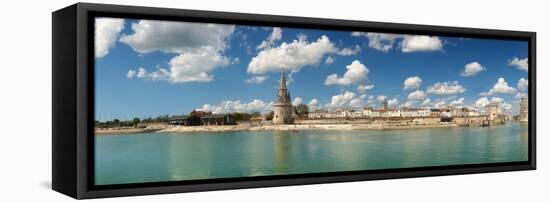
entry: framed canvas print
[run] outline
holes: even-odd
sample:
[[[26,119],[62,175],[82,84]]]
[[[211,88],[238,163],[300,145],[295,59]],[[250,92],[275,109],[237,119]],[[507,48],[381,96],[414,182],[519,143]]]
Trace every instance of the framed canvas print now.
[[[494,30],[279,16],[78,3],[53,13],[53,189],[76,198],[88,198],[337,182],[535,169],[536,41],[535,32]]]

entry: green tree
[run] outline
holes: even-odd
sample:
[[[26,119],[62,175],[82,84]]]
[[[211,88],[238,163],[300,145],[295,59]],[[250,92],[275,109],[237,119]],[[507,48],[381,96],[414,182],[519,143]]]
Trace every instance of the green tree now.
[[[234,116],[235,120],[242,121],[246,121],[250,120],[251,116],[249,113],[243,113],[235,112],[231,114]]]
[[[150,117],[143,119],[142,122],[147,123],[148,123],[152,122],[152,118]]]
[[[118,119],[113,119],[113,120],[110,125],[111,127],[115,127],[120,126],[120,120]]]
[[[131,122],[135,125],[139,124],[141,122],[140,118],[136,117],[132,119],[134,120]]]
[[[299,116],[303,116],[308,114],[309,113],[309,109],[307,105],[305,104],[300,104],[295,107],[296,113]]]
[[[169,121],[170,116],[168,115],[161,115],[155,118],[155,121],[160,122],[165,122]]]

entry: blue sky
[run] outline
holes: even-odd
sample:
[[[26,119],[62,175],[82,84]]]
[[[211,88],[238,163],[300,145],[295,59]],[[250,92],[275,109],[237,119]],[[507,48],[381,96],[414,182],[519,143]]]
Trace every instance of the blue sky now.
[[[104,18],[98,18],[96,22],[95,44],[96,66],[96,119],[100,120],[154,117],[165,114],[186,114],[195,108],[220,113],[237,111],[242,112],[268,112],[274,100],[280,72],[284,69],[289,77],[289,88],[295,104],[301,103],[308,104],[311,109],[334,110],[338,108],[359,109],[365,107],[380,107],[380,99],[389,99],[391,108],[410,107],[429,108],[449,106],[466,107],[481,111],[489,102],[497,102],[504,113],[517,114],[518,98],[525,95],[527,85],[528,43],[523,41],[515,41],[412,35],[265,27]]]

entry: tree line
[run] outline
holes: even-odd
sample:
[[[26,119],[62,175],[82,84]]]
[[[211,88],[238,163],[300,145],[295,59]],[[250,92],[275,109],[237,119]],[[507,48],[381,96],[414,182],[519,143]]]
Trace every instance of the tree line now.
[[[124,127],[137,127],[141,123],[159,123],[168,122],[172,119],[182,115],[161,115],[156,117],[150,117],[143,119],[136,117],[130,120],[124,120],[116,119],[104,121],[100,121],[96,120],[94,125],[99,128]],[[242,112],[233,112],[235,113],[230,113],[236,121],[250,121],[254,117],[260,117],[263,115],[259,112],[246,113]],[[299,104],[293,108],[295,112],[298,117],[303,117],[308,115],[309,109],[307,105],[303,104]],[[273,116],[273,110],[271,112],[265,115],[266,120],[272,120]]]

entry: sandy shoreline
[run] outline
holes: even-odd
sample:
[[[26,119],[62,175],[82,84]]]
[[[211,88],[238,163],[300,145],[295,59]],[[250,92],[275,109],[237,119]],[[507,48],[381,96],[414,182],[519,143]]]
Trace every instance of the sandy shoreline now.
[[[396,129],[430,128],[453,127],[459,127],[455,124],[449,124],[427,125],[406,125],[402,126],[394,125],[390,126],[386,125],[387,126],[368,124],[309,124],[305,125],[274,125],[252,126],[241,125],[223,126],[178,126],[172,127],[157,131],[158,132],[225,132],[248,131],[290,131],[313,130],[373,130]]]
[[[116,128],[97,130],[96,128],[96,134],[100,135],[107,134],[117,134],[140,133],[148,132],[163,133],[177,133],[200,132],[227,132],[250,131],[290,131],[313,130],[374,130],[397,129],[433,128],[460,127],[455,124],[450,123],[448,124],[410,125],[392,125],[370,124],[307,124],[285,125],[260,125],[256,126],[248,125],[238,125],[216,126],[170,126],[150,128]]]
[[[97,129],[95,130],[95,134],[100,135],[119,134],[137,133],[154,132],[161,130],[162,129],[156,129],[138,128],[111,128],[107,129]]]

